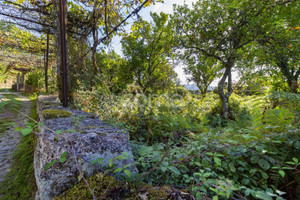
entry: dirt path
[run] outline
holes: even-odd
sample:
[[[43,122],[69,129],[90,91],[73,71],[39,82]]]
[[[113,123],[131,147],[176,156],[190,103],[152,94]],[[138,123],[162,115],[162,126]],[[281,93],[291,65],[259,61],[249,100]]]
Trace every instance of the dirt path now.
[[[13,128],[15,127],[10,127],[5,130],[0,132],[0,185],[3,180],[6,174],[10,171],[12,160],[12,154],[14,150],[19,143],[22,136]],[[29,115],[31,110],[31,104],[30,100],[26,97],[17,92],[12,92],[6,91],[4,92],[0,92],[0,101],[1,101],[5,100],[3,94],[11,94],[16,95],[18,100],[22,102],[22,105],[19,111],[20,111]],[[0,123],[8,120],[8,116],[4,113],[0,114]],[[14,114],[15,117],[22,122],[26,121],[25,117],[19,114]]]

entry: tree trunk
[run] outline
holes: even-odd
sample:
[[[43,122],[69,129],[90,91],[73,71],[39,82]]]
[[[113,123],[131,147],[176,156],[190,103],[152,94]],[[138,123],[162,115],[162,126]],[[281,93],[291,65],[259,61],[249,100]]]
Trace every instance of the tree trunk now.
[[[92,56],[93,70],[93,74],[91,78],[90,87],[91,91],[92,91],[95,84],[95,79],[98,73],[98,69],[96,57],[97,47],[98,37],[98,33],[96,29],[93,30],[93,34],[94,44],[92,50]]]
[[[218,92],[221,100],[222,106],[222,116],[224,119],[228,119],[229,115],[229,98],[231,95],[233,91],[232,86],[231,70],[233,65],[233,61],[228,63],[227,63],[225,72],[223,76],[219,82],[218,85]],[[226,94],[224,92],[224,88],[225,82],[228,77],[228,86]]]
[[[299,85],[297,80],[293,80],[295,81],[292,81],[292,83],[290,87],[292,92],[297,94],[298,92]]]
[[[277,65],[279,68],[282,74],[286,79],[290,90],[293,93],[297,93],[298,85],[298,78],[300,73],[300,69],[298,72],[297,70],[295,74],[294,75],[294,70],[290,71],[289,65],[287,60],[283,60],[283,58],[281,61],[277,63]]]
[[[204,86],[199,83],[196,83],[197,87],[198,87],[201,94],[201,95],[206,96],[207,91],[208,87],[204,85]]]
[[[21,91],[20,90],[20,74],[18,72],[17,77],[17,92]]]
[[[46,94],[48,94],[48,63],[49,47],[49,33],[47,33],[47,42],[45,56],[45,84]]]
[[[23,85],[24,85],[25,81],[25,74],[26,73],[22,72],[20,78],[20,84]],[[22,87],[23,87],[23,86],[22,85]]]
[[[290,91],[290,92],[295,93],[297,93],[298,85],[297,80],[291,79],[290,81],[289,79],[287,80]]]

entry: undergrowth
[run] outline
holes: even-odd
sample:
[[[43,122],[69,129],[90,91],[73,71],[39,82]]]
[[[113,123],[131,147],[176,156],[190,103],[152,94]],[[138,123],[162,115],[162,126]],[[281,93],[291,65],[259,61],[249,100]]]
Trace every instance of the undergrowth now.
[[[297,191],[300,187],[300,166],[300,124],[299,120],[300,106],[300,95],[282,92],[275,92],[270,95],[256,95],[243,97],[233,94],[230,100],[230,119],[224,120],[220,114],[220,103],[217,95],[211,93],[205,96],[186,94],[182,96],[171,94],[146,96],[137,94],[127,94],[119,96],[97,93],[97,91],[92,93],[86,92],[78,92],[77,104],[86,111],[97,113],[102,119],[120,126],[128,130],[132,141],[132,146],[136,161],[136,165],[139,172],[135,181],[141,181],[155,185],[175,185],[181,188],[187,188],[197,197],[202,192],[216,199],[262,199],[266,200],[277,199],[290,199],[299,198]]]

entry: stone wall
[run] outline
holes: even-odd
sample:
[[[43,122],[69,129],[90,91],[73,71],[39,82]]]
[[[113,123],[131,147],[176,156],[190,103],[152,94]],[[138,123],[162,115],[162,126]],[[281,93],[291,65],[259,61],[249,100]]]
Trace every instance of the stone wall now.
[[[125,169],[131,171],[131,175],[135,173],[135,168],[132,163],[134,162],[128,137],[128,133],[121,129],[114,127],[103,122],[96,116],[92,114],[77,110],[73,110],[61,107],[57,101],[57,96],[39,96],[37,106],[40,122],[45,124],[40,127],[40,133],[43,137],[39,136],[37,140],[37,144],[34,156],[34,164],[36,181],[38,188],[36,195],[36,200],[46,200],[51,199],[67,190],[78,182],[80,175],[74,155],[70,153],[66,156],[66,161],[62,162],[58,161],[66,150],[53,142],[56,142],[71,150],[75,150],[76,154],[82,158],[78,159],[78,164],[84,175],[88,177],[97,173],[102,169],[109,165],[110,160],[114,160],[114,164],[115,168],[124,168],[124,166],[129,166]],[[100,158],[103,164],[90,164],[86,161],[90,162]],[[46,165],[52,162],[56,162],[47,170],[45,170]],[[128,158],[117,159],[115,157],[126,154]],[[123,176],[124,172],[115,173],[115,177]]]

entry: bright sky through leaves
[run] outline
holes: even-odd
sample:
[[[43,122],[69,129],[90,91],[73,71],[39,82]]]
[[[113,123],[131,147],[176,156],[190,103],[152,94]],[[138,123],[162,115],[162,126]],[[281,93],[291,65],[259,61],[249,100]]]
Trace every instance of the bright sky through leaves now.
[[[173,4],[183,5],[185,3],[191,6],[193,2],[196,2],[196,0],[164,0],[164,4],[159,2],[154,5],[151,5],[150,7],[144,8],[140,13],[140,15],[144,20],[151,21],[150,12],[155,12],[159,14],[161,12],[167,13],[168,14],[172,14],[173,12]],[[120,40],[121,38],[116,36],[111,45],[114,49],[119,55],[123,55],[122,53]],[[178,66],[180,67],[176,67],[175,70],[178,74],[178,78],[180,79],[183,84],[186,84],[186,77],[183,70],[183,66]],[[130,30],[130,28],[131,24],[129,25],[127,29]]]

